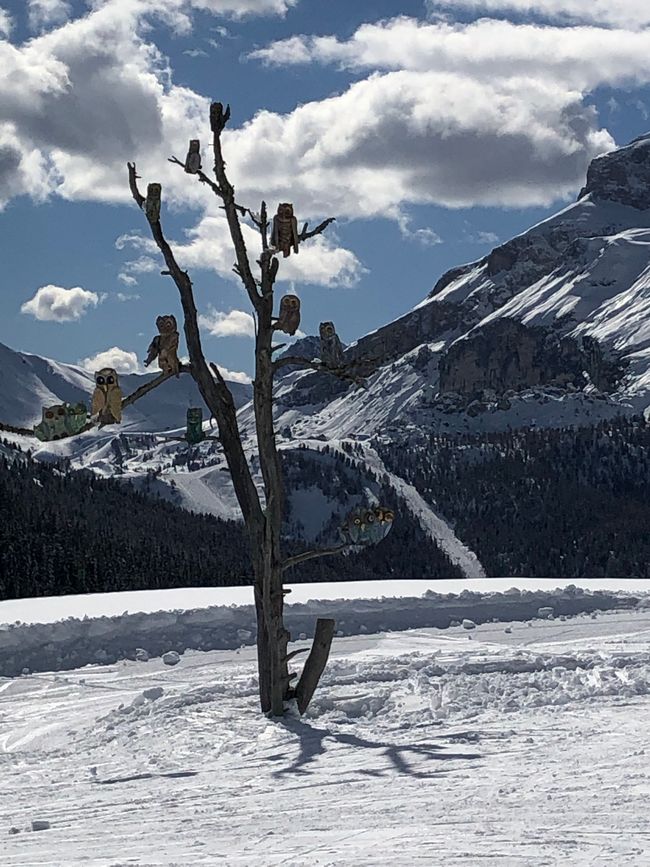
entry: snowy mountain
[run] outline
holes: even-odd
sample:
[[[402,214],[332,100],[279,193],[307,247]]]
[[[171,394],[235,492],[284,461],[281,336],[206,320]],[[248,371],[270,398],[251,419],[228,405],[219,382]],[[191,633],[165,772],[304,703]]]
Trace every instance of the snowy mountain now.
[[[580,200],[497,248],[480,260],[451,270],[440,278],[427,298],[411,312],[360,339],[345,351],[347,360],[370,358],[377,371],[368,379],[368,389],[351,389],[318,373],[293,373],[285,377],[279,392],[281,425],[290,426],[294,436],[339,436],[385,434],[412,426],[446,430],[496,430],[533,424],[549,426],[588,422],[650,407],[650,134],[625,147],[593,160]]]
[[[31,427],[41,419],[41,407],[62,402],[73,403],[82,401],[89,405],[94,386],[93,374],[78,366],[62,363],[31,354],[15,351],[0,343],[0,421],[18,427]],[[128,430],[149,431],[164,431],[185,427],[188,406],[202,406],[202,401],[192,377],[184,375],[176,379],[172,379],[125,410],[123,427]],[[158,372],[144,375],[134,374],[120,376],[120,385],[125,396],[157,376]],[[232,381],[230,385],[237,406],[241,406],[250,399],[251,386]]]
[[[467,575],[481,574],[483,568],[430,498],[427,502],[405,480],[403,461],[385,467],[371,441],[423,444],[429,435],[575,426],[650,410],[650,134],[593,161],[580,200],[495,249],[480,260],[451,270],[441,277],[425,300],[400,318],[363,337],[344,350],[348,362],[363,362],[365,386],[356,386],[325,373],[284,368],[276,386],[276,417],[279,445],[289,462],[300,449],[302,466],[289,481],[289,517],[292,535],[323,542],[322,533],[336,528],[350,501],[379,496],[385,482],[399,509]],[[230,519],[240,516],[226,463],[218,443],[210,439],[195,448],[169,438],[184,427],[186,408],[201,401],[189,375],[169,381],[128,409],[122,427],[98,429],[68,440],[39,444],[26,437],[20,444],[43,459],[68,459],[71,467],[126,478],[185,507]],[[0,347],[0,421],[28,427],[39,419],[43,404],[89,399],[93,377],[83,369]],[[232,383],[247,451],[260,489],[262,485],[256,458],[250,387]],[[314,358],[320,353],[318,339],[312,336],[295,343],[290,354]],[[121,376],[124,395],[136,389],[147,377]],[[347,473],[345,484],[332,485]]]

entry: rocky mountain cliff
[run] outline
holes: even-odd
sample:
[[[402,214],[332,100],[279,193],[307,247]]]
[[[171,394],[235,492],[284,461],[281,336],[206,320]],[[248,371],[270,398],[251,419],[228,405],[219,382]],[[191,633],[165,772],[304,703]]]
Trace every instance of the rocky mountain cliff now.
[[[650,406],[650,134],[593,161],[578,201],[520,235],[496,247],[483,259],[450,270],[437,281],[429,296],[412,311],[355,342],[346,351],[347,360],[369,359],[374,370],[366,390],[352,389],[319,373],[293,373],[285,378],[279,391],[280,415],[296,435],[332,436],[380,433],[411,425],[463,430],[498,429],[534,424],[551,426],[593,421],[615,415],[642,411]]]

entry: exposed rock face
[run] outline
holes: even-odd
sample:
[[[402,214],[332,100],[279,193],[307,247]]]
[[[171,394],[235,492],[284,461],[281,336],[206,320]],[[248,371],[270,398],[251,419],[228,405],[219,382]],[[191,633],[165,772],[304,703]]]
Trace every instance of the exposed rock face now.
[[[586,186],[581,190],[579,198],[590,193],[596,198],[618,202],[642,210],[650,208],[650,135],[645,135],[635,140],[629,145],[593,160],[588,169]]]
[[[440,391],[454,392],[469,396],[491,390],[498,394],[534,386],[552,385],[565,386],[570,383],[581,388],[586,382],[585,373],[598,388],[609,389],[613,387],[621,372],[605,358],[596,340],[587,338],[580,340],[540,327],[530,328],[513,319],[499,319],[453,344],[440,361]]]
[[[442,301],[436,304],[417,308],[399,319],[362,338],[345,352],[346,362],[362,358],[376,359],[378,363],[404,355],[421,344],[435,340],[456,330],[464,330],[472,324],[472,318],[464,308],[457,304]]]

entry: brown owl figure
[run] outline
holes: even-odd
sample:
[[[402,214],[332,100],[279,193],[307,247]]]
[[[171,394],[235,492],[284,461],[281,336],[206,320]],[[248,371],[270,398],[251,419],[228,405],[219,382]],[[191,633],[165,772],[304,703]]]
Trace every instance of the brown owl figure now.
[[[99,423],[103,425],[120,423],[122,419],[122,395],[117,372],[112,368],[103,368],[95,374],[95,389],[92,396],[91,414],[99,416]]]
[[[320,356],[323,363],[330,367],[339,367],[343,365],[343,346],[336,332],[333,321],[321,322],[319,327],[320,345]]]
[[[150,223],[158,222],[160,218],[161,204],[161,196],[162,188],[159,183],[150,183],[147,188],[147,195],[144,202],[144,208],[146,216]]]
[[[179,375],[180,365],[178,357],[179,336],[176,319],[173,315],[157,316],[156,323],[159,333],[154,337],[148,349],[148,354],[144,364],[146,368],[157,356],[159,369],[167,375]]]
[[[271,239],[271,245],[274,249],[282,252],[285,258],[289,256],[292,248],[296,255],[299,251],[299,244],[297,220],[294,215],[292,203],[280,203],[276,214],[273,219]]]
[[[287,334],[293,336],[299,327],[300,323],[300,300],[297,295],[289,294],[281,297],[279,316],[274,324],[274,328]]]
[[[189,145],[189,149],[187,154],[184,168],[186,173],[196,174],[196,173],[201,170],[200,140],[190,140]]]

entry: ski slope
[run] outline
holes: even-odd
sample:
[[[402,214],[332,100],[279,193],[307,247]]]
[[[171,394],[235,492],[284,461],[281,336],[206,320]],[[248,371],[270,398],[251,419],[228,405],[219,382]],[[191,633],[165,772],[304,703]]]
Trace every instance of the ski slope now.
[[[120,865],[244,865],[250,867],[424,864],[429,865],[640,865],[650,863],[649,775],[650,611],[639,611],[526,624],[485,624],[470,632],[428,629],[340,638],[308,716],[273,723],[257,713],[253,649],[185,653],[179,665],[166,669],[159,658],[0,681],[0,760],[4,787],[0,811],[4,867],[106,867]]]

